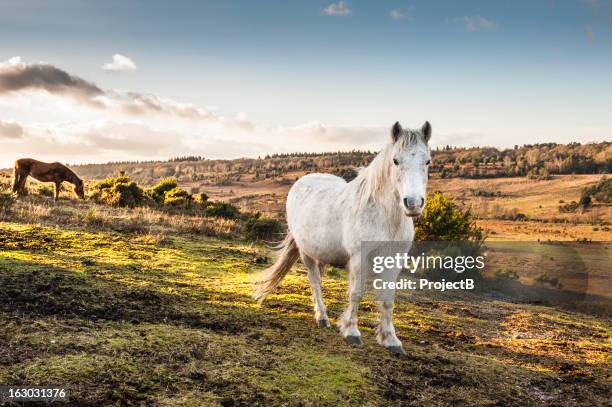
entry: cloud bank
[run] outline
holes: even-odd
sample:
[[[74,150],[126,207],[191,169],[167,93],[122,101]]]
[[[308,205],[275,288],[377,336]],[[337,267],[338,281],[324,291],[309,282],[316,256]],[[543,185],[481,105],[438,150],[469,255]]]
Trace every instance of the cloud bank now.
[[[22,127],[18,124],[12,121],[4,121],[0,120],[0,139],[18,139],[22,137],[24,132]]]
[[[20,57],[13,57],[6,62],[0,63],[0,96],[8,94],[31,90],[41,90],[56,96],[67,97],[80,103],[98,108],[116,111],[135,116],[151,115],[160,115],[218,124],[222,126],[248,130],[255,126],[243,118],[233,117],[223,117],[205,109],[186,103],[179,102],[152,94],[120,90],[103,90],[95,84],[70,74],[63,70],[52,65],[43,63],[24,63]]]

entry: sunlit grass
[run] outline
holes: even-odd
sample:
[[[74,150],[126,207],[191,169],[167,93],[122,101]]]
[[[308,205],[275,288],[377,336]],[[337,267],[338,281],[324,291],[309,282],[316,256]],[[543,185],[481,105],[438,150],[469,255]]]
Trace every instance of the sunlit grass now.
[[[254,260],[271,254],[264,247],[234,240],[214,240],[193,236],[123,234],[106,230],[60,228],[1,222],[0,237],[0,382],[15,384],[48,383],[65,384],[80,403],[171,404],[174,399],[188,405],[274,404],[345,405],[386,405],[399,403],[442,405],[450,403],[523,405],[574,398],[597,404],[607,399],[606,378],[610,376],[610,326],[601,318],[544,307],[495,301],[476,296],[452,297],[434,293],[399,295],[395,324],[408,355],[402,358],[393,357],[375,343],[376,305],[369,295],[361,305],[360,320],[365,345],[356,349],[345,344],[335,329],[318,329],[313,321],[309,285],[303,266],[298,264],[279,288],[262,307],[251,298],[252,277],[265,266]],[[333,323],[346,305],[346,272],[334,269],[324,283],[324,297]]]

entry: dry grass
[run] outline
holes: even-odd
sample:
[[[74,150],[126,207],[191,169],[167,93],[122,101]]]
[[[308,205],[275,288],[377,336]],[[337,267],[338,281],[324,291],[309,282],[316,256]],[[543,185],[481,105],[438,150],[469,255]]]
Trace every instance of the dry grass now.
[[[529,219],[540,220],[555,220],[573,223],[582,223],[597,224],[603,222],[612,223],[612,206],[595,206],[584,211],[573,214],[560,213],[558,209],[561,201],[567,202],[579,200],[581,191],[584,187],[594,185],[603,175],[565,175],[556,176],[550,180],[532,180],[525,177],[485,179],[432,179],[429,185],[430,190],[438,190],[450,195],[472,210],[474,214],[482,218],[489,219],[516,212],[525,214]],[[473,190],[487,191],[495,193],[499,192],[500,196],[489,198],[474,196]]]
[[[108,230],[112,230],[121,232],[154,235],[179,234],[194,234],[230,238],[237,237],[241,231],[240,225],[233,220],[169,212],[146,207],[128,208],[115,208],[86,201],[80,201],[62,196],[61,203],[56,203],[50,198],[33,195],[18,199],[10,213],[0,213],[0,219],[9,220],[32,224],[61,225],[65,227],[71,227]]]

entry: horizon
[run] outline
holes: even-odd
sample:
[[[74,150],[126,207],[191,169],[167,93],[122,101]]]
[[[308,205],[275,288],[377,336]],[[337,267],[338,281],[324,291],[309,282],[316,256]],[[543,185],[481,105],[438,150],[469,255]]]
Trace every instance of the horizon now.
[[[322,155],[343,154],[360,153],[377,155],[382,150],[353,149],[355,150],[319,151],[299,151],[276,153],[268,153],[257,156],[243,156],[232,158],[214,158],[203,156],[199,156],[201,160],[179,160],[183,158],[187,158],[198,157],[195,155],[176,156],[154,159],[128,160],[97,162],[65,162],[61,163],[71,167],[76,166],[99,165],[134,164],[147,163],[193,162],[200,161],[228,161],[265,159],[290,156],[296,157],[302,155]],[[580,145],[585,145],[608,144],[612,142],[604,140],[605,141],[577,142],[562,143],[552,142],[541,142],[530,144],[523,144],[505,147],[498,147],[489,145],[475,146],[456,146],[450,145],[436,146],[431,148],[431,152],[436,152],[477,149],[495,149],[501,152],[518,148],[538,147],[553,144],[567,146],[573,143],[577,143]],[[12,164],[10,167],[0,167],[0,171],[13,170]],[[20,157],[23,158],[36,158],[32,157]]]
[[[490,146],[503,149],[517,144],[587,142],[612,140],[611,100],[612,84],[607,78],[612,68],[612,4],[602,0],[579,0],[564,2],[515,2],[511,5],[479,1],[451,2],[395,1],[382,4],[359,1],[276,2],[186,2],[174,6],[160,2],[57,2],[47,5],[32,1],[10,2],[0,5],[0,155],[0,167],[10,167],[15,159],[30,156],[45,161],[92,163],[157,160],[184,155],[201,155],[213,159],[233,159],[299,151],[378,150],[387,142],[390,126],[398,119],[404,127],[418,128],[428,119],[433,125],[432,147],[450,144],[460,147]]]

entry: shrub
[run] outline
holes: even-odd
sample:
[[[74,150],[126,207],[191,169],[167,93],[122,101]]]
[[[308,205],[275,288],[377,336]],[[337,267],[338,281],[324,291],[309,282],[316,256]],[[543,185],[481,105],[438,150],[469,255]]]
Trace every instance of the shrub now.
[[[333,174],[342,178],[347,182],[349,182],[356,178],[358,176],[358,172],[356,169],[352,168],[343,168],[335,171]]]
[[[490,197],[501,196],[501,191],[490,191],[479,189],[470,189],[470,191],[474,196],[479,197]]]
[[[417,253],[422,252],[432,256],[442,256],[460,257],[471,256],[475,257],[481,255],[484,239],[482,230],[475,225],[470,212],[461,210],[451,199],[436,191],[429,198],[422,217],[418,218],[415,224],[416,229],[415,240],[419,240],[413,246]],[[459,273],[452,269],[442,265],[428,268],[423,270],[426,277],[432,280],[446,279],[446,281],[455,281],[469,278],[478,280],[482,277],[480,269],[474,268],[467,269],[463,272]]]
[[[104,225],[105,221],[104,217],[96,209],[92,207],[86,212],[84,220],[87,225],[93,226],[100,227]]]
[[[93,187],[91,196],[95,201],[117,207],[128,207],[132,208],[136,206],[144,205],[146,201],[143,190],[134,182],[124,175],[119,175],[118,177],[106,179],[97,183]]]
[[[218,201],[213,201],[206,204],[205,212],[206,216],[217,217],[228,219],[236,219],[239,217],[240,213],[239,209],[235,206],[229,203]]]
[[[54,190],[52,186],[42,184],[38,186],[37,191],[38,195],[50,197],[53,197],[54,195]]]
[[[561,289],[563,286],[558,277],[553,277],[551,276],[546,272],[533,279],[538,284],[542,285],[547,284],[553,287]]]
[[[282,223],[274,219],[271,219],[264,216],[256,215],[248,218],[245,224],[245,236],[247,239],[254,240],[260,239],[269,240],[275,238],[283,231],[283,227]]]
[[[582,195],[580,199],[579,204],[585,207],[589,206],[591,203],[591,196],[589,195]]]
[[[193,202],[191,194],[180,188],[176,187],[164,193],[164,205],[173,207],[177,207],[186,208],[191,207]]]
[[[14,194],[10,192],[6,191],[0,190],[0,212],[9,212],[16,200]]]
[[[525,214],[521,213],[517,213],[513,216],[512,220],[517,221],[527,221],[528,219],[528,218]]]
[[[606,203],[612,203],[612,179],[605,176],[603,176],[596,185],[589,187],[583,188],[581,195],[581,200],[586,197],[593,198],[599,202]],[[589,205],[591,202],[589,199]]]
[[[203,192],[201,192],[194,195],[194,201],[199,204],[202,205],[206,205],[206,202],[207,204],[209,198],[207,194]]]
[[[517,272],[516,271],[505,268],[498,270],[495,273],[495,277],[501,279],[518,280],[519,276]]]
[[[159,204],[164,204],[166,199],[165,194],[170,191],[179,187],[175,178],[165,178],[155,185],[146,191],[147,195],[155,202]]]
[[[427,241],[441,241],[468,240],[480,243],[484,240],[482,229],[476,226],[469,211],[463,211],[449,198],[439,192],[435,192],[427,201],[423,216],[417,219],[415,226],[416,230],[415,239]]]
[[[564,213],[572,213],[576,211],[578,209],[579,205],[577,202],[573,201],[572,202],[560,205],[559,208],[559,212]]]

